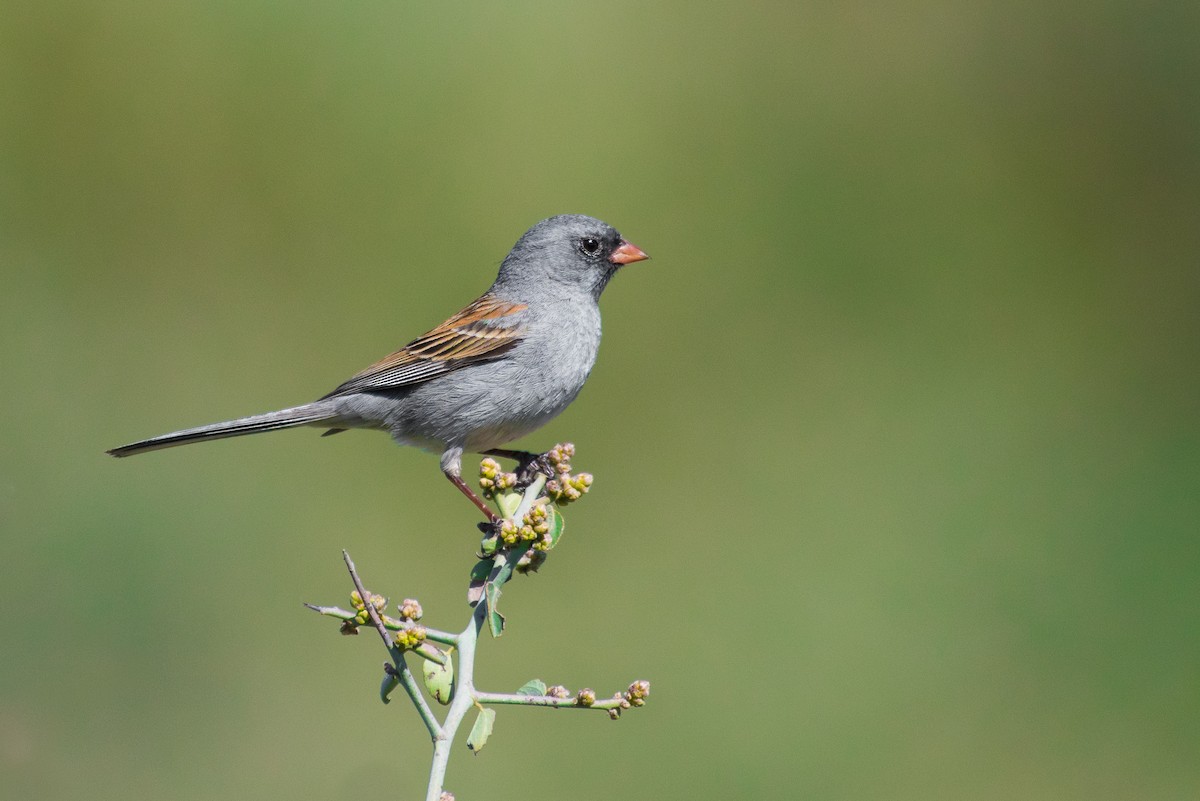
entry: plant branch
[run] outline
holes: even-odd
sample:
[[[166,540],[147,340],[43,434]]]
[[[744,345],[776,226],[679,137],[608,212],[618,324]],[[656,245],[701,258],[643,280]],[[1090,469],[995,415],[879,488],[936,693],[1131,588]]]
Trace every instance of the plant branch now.
[[[442,731],[442,727],[437,720],[432,710],[420,690],[408,666],[403,653],[394,653],[392,665],[385,663],[384,669],[388,674],[396,679],[409,697],[426,727],[432,739],[436,742]]]
[[[384,703],[397,685],[402,686],[428,731],[434,747],[425,801],[443,801],[445,779],[451,752],[461,725],[474,708],[480,713],[466,744],[477,753],[487,742],[497,712],[487,706],[503,705],[604,710],[614,720],[626,709],[643,706],[650,689],[647,681],[635,681],[628,689],[609,698],[597,699],[593,691],[585,688],[572,696],[563,686],[548,687],[539,679],[532,680],[515,693],[479,692],[475,687],[475,668],[481,630],[486,626],[493,637],[502,636],[505,620],[497,609],[502,589],[517,571],[536,571],[561,538],[565,524],[558,508],[581,497],[593,483],[590,474],[571,475],[570,457],[575,453],[570,443],[557,445],[543,456],[547,473],[536,474],[529,486],[518,492],[519,475],[502,472],[496,462],[485,459],[480,469],[480,485],[499,509],[501,520],[484,529],[479,558],[471,572],[468,601],[473,610],[465,628],[458,633],[430,629],[417,622],[422,618],[421,606],[414,598],[400,602],[398,619],[386,615],[386,599],[368,592],[347,550],[341,552],[356,591],[351,596],[352,609],[306,604],[312,611],[342,620],[342,634],[354,634],[369,619],[390,655],[380,692]],[[411,651],[423,660],[424,683],[430,698],[449,705],[440,724],[406,659]]]
[[[453,698],[440,731],[434,738],[434,750],[427,792],[426,801],[439,801],[443,790],[445,774],[453,742],[458,729],[467,713],[475,704],[475,692],[473,682],[474,665],[479,632],[484,624],[487,613],[485,602],[477,603],[469,624],[459,636],[458,651],[458,669]]]
[[[409,668],[402,650],[395,646],[376,608],[372,598],[366,589],[347,550],[343,549],[343,558],[358,593],[393,662],[393,670],[388,672],[404,689],[416,708],[431,737],[435,739],[439,736],[441,729],[435,716],[417,685]]]
[[[485,623],[488,612],[488,604],[486,598],[477,601],[469,625],[457,636],[457,658],[458,664],[454,695],[440,731],[434,738],[434,752],[427,791],[426,801],[438,801],[441,796],[451,748],[460,725],[471,708],[476,705],[478,694],[474,687],[474,666],[479,633]],[[539,498],[546,482],[546,477],[540,474],[525,491],[521,501],[508,517],[519,521]],[[515,561],[509,557],[499,571],[500,575],[499,582],[504,583],[510,578]]]
[[[538,707],[608,710],[623,707],[625,700],[621,694],[609,699],[597,700],[590,705],[580,704],[576,696],[571,696],[564,698],[546,695],[524,695],[512,693],[495,693],[476,691],[474,695],[476,701],[481,704],[506,705],[522,705]]]
[[[320,614],[346,621],[355,619],[358,615],[358,611],[348,610],[335,606],[321,606],[305,603],[304,606]],[[427,640],[450,646],[456,645],[460,635],[426,627],[424,627]],[[398,621],[386,615],[379,615],[385,627],[391,631],[404,631],[412,627],[412,623],[405,621]],[[434,657],[432,661],[439,661]]]
[[[355,565],[347,550],[343,549],[342,552],[344,561],[358,593],[371,620],[382,639],[385,646],[390,651],[392,647],[392,641],[374,604],[370,595],[365,588],[363,583],[358,575]]]

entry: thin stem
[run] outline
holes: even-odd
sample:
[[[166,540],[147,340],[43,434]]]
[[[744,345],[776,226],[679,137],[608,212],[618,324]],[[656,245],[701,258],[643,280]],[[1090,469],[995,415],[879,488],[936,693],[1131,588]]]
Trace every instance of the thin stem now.
[[[453,698],[439,732],[434,735],[434,751],[426,797],[426,801],[439,801],[443,791],[445,775],[452,746],[459,727],[470,709],[476,705],[479,696],[474,687],[474,666],[479,633],[484,625],[488,610],[486,599],[482,599],[476,604],[469,624],[457,637],[458,667]],[[509,517],[518,520],[532,507],[544,488],[547,477],[540,474],[526,490],[519,504]],[[503,578],[497,578],[502,584],[511,576],[511,565],[506,572],[502,571]]]
[[[357,573],[354,563],[347,550],[343,549],[343,557],[353,582],[369,616],[385,645],[391,651],[392,641],[382,620],[362,582]]]
[[[534,481],[527,487],[523,496],[520,504],[511,517],[517,520],[524,516],[530,509],[541,493],[546,483],[547,479],[544,474],[538,474]]]
[[[320,614],[343,620],[354,620],[359,613],[354,610],[348,610],[334,606],[321,606],[305,603],[304,606]],[[452,646],[457,644],[458,635],[424,626],[426,633],[426,639],[433,642]],[[412,627],[411,623],[398,621],[385,615],[380,615],[386,629],[393,631],[402,631]]]
[[[388,632],[365,587],[347,550],[343,549],[343,557],[353,582],[360,597],[394,664],[394,675],[405,690],[417,710],[419,715],[429,731],[431,738],[437,739],[441,729],[436,718],[417,685],[404,657],[403,652],[394,645]]]
[[[439,801],[442,791],[451,748],[460,725],[468,712],[475,705],[475,692],[473,682],[474,665],[478,635],[486,616],[486,603],[478,603],[475,608],[470,623],[459,636],[458,647],[458,671],[453,698],[440,731],[434,738],[434,750],[427,792],[426,801]]]
[[[389,671],[399,682],[416,708],[432,739],[436,742],[442,730],[440,725],[417,685],[403,653],[393,653],[393,659],[394,667]]]
[[[592,705],[586,706],[579,704],[575,696],[565,698],[543,695],[526,695],[503,693],[493,693],[477,691],[474,695],[476,701],[481,704],[510,705],[521,705],[542,707],[607,710],[622,706],[622,698],[597,699]]]
[[[451,646],[457,646],[460,635],[450,633],[432,629],[426,627],[426,639],[433,642]]]

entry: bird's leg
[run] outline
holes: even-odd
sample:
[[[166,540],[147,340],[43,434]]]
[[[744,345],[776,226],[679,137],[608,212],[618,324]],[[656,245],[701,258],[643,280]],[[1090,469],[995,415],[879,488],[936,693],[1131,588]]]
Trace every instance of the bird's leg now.
[[[460,476],[446,471],[445,475],[488,519],[489,523],[495,523],[499,521],[499,517],[486,505],[466,483]]]
[[[490,523],[494,524],[500,519],[468,485],[461,477],[461,460],[463,449],[455,445],[449,445],[441,456],[440,465],[445,476],[452,483],[485,515]]]
[[[526,487],[533,482],[536,475],[540,473],[549,478],[554,478],[555,472],[544,454],[536,454],[525,451],[502,449],[491,449],[483,452],[484,455],[510,459],[518,462],[517,474],[518,486]]]

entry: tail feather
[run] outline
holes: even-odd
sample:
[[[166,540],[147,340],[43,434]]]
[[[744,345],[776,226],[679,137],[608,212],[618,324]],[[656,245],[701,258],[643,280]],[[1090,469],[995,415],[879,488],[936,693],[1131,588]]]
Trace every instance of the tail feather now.
[[[192,443],[315,424],[325,420],[335,421],[338,417],[328,405],[318,402],[296,407],[178,431],[150,438],[106,451],[116,458]]]

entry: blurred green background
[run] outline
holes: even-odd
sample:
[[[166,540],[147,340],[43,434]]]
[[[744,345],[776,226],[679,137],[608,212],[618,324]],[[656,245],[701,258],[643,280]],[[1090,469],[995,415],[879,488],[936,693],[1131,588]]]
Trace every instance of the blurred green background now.
[[[6,3],[0,34],[0,364],[7,409],[0,474],[0,778],[6,798],[416,798],[424,789],[429,744],[411,708],[374,699],[383,654],[374,638],[342,639],[300,601],[343,602],[349,589],[338,548],[349,547],[372,588],[423,600],[431,626],[460,628],[465,579],[477,540],[471,508],[439,476],[435,458],[361,431],[326,440],[303,430],[111,461],[102,450],[146,435],[310,400],[456,310],[490,283],[497,263],[529,224],[557,212],[588,212],[612,223],[655,258],[624,270],[604,296],[606,339],[590,384],[570,410],[524,445],[537,449],[570,438],[598,483],[542,574],[508,589],[509,634],[482,647],[480,686],[507,691],[534,677],[609,693],[642,676],[654,682],[650,707],[613,724],[596,715],[501,709],[493,742],[477,759],[460,746],[448,779],[459,798],[1194,799],[1200,796],[1200,315],[1200,7],[1193,3],[915,3],[909,4],[138,2]]]

